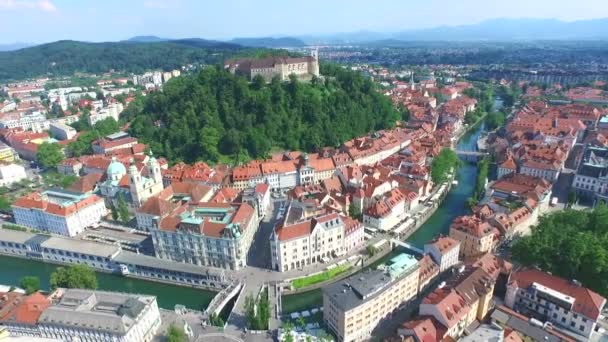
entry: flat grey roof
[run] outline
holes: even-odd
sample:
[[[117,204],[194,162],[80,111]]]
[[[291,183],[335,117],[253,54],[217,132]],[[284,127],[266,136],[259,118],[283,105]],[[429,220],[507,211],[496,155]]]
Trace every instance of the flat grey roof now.
[[[94,236],[106,239],[106,238],[110,238],[119,241],[138,244],[142,243],[148,236],[146,235],[138,234],[110,229],[101,227],[96,229],[88,229],[81,233],[78,237],[82,239],[86,237],[90,237]]]
[[[39,318],[39,323],[86,329],[91,329],[103,331],[113,334],[124,335],[137,323],[137,317],[145,307],[154,302],[155,297],[139,295],[75,289],[60,289],[64,292],[59,300],[47,308]]]
[[[122,250],[113,260],[118,263],[130,264],[138,266],[143,266],[153,268],[158,268],[171,271],[188,273],[200,275],[220,275],[225,272],[221,269],[208,267],[206,266],[199,266],[192,264],[182,263],[154,257]]]
[[[562,339],[545,331],[543,328],[532,325],[528,321],[504,312],[498,309],[492,313],[491,318],[496,320],[502,323],[516,331],[521,333],[537,341],[559,342]]]
[[[0,241],[10,242],[23,244],[24,243],[35,235],[35,234],[27,232],[19,231],[3,228],[1,229],[0,230]]]
[[[324,294],[333,300],[335,305],[345,311],[349,311],[375,297],[385,287],[392,281],[390,276],[387,272],[380,270],[367,270],[326,286],[323,289]]]
[[[73,252],[102,257],[110,257],[121,249],[117,246],[98,243],[82,240],[78,240],[53,236],[48,239],[41,244],[41,247],[46,248],[51,248],[66,251]]]

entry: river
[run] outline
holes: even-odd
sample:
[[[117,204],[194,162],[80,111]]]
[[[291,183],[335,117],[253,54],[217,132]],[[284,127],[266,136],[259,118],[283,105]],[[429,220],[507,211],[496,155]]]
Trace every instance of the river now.
[[[192,288],[171,285],[130,278],[104,273],[97,273],[98,289],[103,290],[134,293],[156,295],[159,307],[172,310],[175,304],[182,304],[192,309],[200,310],[204,310],[212,299],[216,292]],[[4,256],[0,256],[0,284],[17,286],[21,278],[25,276],[32,275],[36,276],[40,278],[42,288],[47,290],[50,286],[49,283],[50,275],[58,266],[35,261]]]
[[[409,237],[406,241],[417,247],[422,248],[424,244],[439,234],[448,234],[450,224],[455,217],[467,214],[467,209],[465,206],[466,201],[473,193],[476,179],[477,169],[476,164],[463,163],[457,172],[458,185],[453,187],[435,213],[413,234]],[[322,297],[321,290],[314,290],[293,295],[287,295],[282,297],[282,309],[283,313],[288,313],[322,306]],[[476,144],[479,137],[485,130],[485,123],[482,122],[472,130],[463,136],[458,143],[457,149],[461,150],[472,151],[476,150]],[[401,252],[398,247],[376,263],[381,263],[388,260]]]

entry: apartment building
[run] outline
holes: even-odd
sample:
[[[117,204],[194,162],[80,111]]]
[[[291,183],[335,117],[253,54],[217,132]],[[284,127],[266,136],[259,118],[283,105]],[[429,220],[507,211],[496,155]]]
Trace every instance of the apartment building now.
[[[414,256],[407,254],[402,254],[392,259],[389,263],[374,270],[368,270],[334,283],[323,288],[323,317],[327,325],[336,335],[339,341],[364,341],[370,338],[372,330],[386,317],[402,304],[407,302],[416,296],[418,287],[419,275],[419,264]]]
[[[12,207],[16,223],[20,225],[51,233],[63,235],[72,237],[82,232],[87,227],[98,224],[103,216],[107,215],[107,209],[105,205],[104,200],[96,195],[86,194],[78,194],[66,190],[56,189],[52,189],[39,193],[32,193],[19,198],[13,203]]]
[[[335,257],[342,255],[348,251],[361,245],[364,241],[364,228],[361,223],[349,217],[336,213],[323,214],[312,217],[293,219],[291,217],[297,209],[289,207],[286,220],[275,228],[270,238],[272,266],[275,270],[283,272],[308,266]]]
[[[385,231],[390,230],[406,217],[407,209],[407,205],[409,202],[405,195],[398,189],[393,189],[379,199],[363,212],[363,222],[368,226]]]
[[[497,228],[492,227],[489,223],[475,216],[460,216],[455,219],[450,226],[449,237],[460,242],[460,249],[459,253],[461,258],[475,257],[493,251],[499,240],[500,234]]]
[[[159,229],[151,230],[155,253],[158,258],[166,259],[203,266],[210,266],[235,270],[245,267],[250,247],[259,223],[257,211],[248,204],[210,203],[202,203],[192,204],[188,203],[183,205],[161,220],[158,225]]]
[[[440,272],[443,272],[448,269],[457,264],[459,260],[460,242],[452,238],[445,236],[441,236],[436,238],[424,245],[424,252],[429,254],[439,266]]]
[[[593,291],[584,287],[576,281],[571,281],[554,276],[536,269],[525,269],[513,273],[508,284],[505,299],[505,305],[525,315],[536,319],[542,322],[548,322],[554,327],[579,341],[588,341],[592,334],[599,328],[598,322],[606,304],[606,299]]]
[[[602,200],[605,202],[608,200],[608,148],[599,146],[586,146],[578,168],[572,183],[572,187],[576,192],[578,197],[594,201],[595,202]]]

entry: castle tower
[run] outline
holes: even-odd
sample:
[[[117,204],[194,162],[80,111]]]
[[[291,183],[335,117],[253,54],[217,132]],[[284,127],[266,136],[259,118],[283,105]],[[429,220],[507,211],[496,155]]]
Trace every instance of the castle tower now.
[[[319,65],[318,48],[316,48],[311,50],[311,55],[312,59],[309,65],[309,73],[318,77],[319,77],[320,74],[319,69]]]

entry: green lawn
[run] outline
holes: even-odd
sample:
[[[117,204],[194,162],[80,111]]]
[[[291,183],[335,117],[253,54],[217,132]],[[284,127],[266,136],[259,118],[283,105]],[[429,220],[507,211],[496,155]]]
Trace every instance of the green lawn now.
[[[349,270],[352,266],[344,264],[344,265],[337,266],[329,270],[313,275],[306,277],[298,278],[292,281],[292,286],[297,289],[304,288],[333,278]]]

